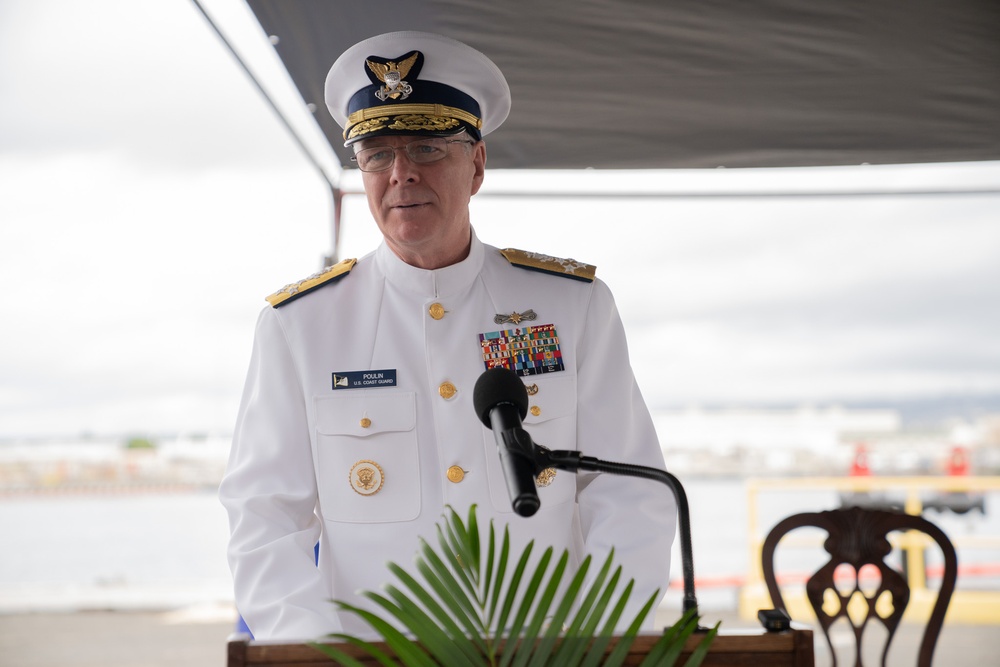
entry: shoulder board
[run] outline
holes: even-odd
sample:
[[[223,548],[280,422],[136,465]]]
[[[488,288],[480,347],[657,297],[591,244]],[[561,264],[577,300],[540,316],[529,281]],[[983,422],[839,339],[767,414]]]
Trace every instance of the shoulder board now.
[[[542,254],[515,249],[509,248],[499,251],[512,265],[522,268],[539,271],[587,282],[593,282],[596,275],[596,266],[584,263],[571,259],[563,259]]]
[[[287,285],[276,292],[266,297],[266,301],[276,308],[286,304],[320,287],[345,277],[353,268],[356,263],[357,259],[346,259],[338,263],[295,283]]]

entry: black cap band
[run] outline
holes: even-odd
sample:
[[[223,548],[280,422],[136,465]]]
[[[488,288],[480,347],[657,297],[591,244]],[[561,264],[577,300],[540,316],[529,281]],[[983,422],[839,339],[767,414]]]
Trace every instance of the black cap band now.
[[[451,86],[433,81],[420,80],[419,84],[405,100],[381,100],[376,94],[382,87],[378,85],[372,85],[360,90],[351,97],[348,106],[348,120],[345,126],[344,137],[348,143],[370,136],[424,132],[435,134],[453,134],[465,128],[476,141],[481,138],[480,130],[482,125],[480,106],[474,98]]]

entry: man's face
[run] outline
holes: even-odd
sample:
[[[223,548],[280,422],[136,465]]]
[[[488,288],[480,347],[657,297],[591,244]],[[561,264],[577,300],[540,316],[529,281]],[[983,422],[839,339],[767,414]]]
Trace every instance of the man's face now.
[[[477,193],[483,180],[486,157],[485,144],[481,141],[471,146],[460,143],[448,143],[448,156],[439,161],[425,164],[412,163],[403,147],[421,136],[387,136],[363,140],[355,146],[356,150],[386,146],[399,149],[390,168],[379,172],[363,172],[362,177],[371,212],[390,249],[405,262],[426,269],[440,268],[460,261],[467,256],[471,240],[471,230],[468,207],[471,196]],[[455,139],[472,140],[464,134]]]

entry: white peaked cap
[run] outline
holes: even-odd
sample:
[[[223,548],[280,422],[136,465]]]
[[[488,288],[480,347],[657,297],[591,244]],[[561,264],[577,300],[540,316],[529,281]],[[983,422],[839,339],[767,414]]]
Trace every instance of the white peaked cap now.
[[[509,87],[501,71],[487,56],[463,43],[441,35],[414,31],[403,31],[378,35],[357,43],[342,54],[329,71],[325,85],[325,99],[331,115],[343,129],[347,145],[363,138],[388,134],[415,134],[444,135],[457,133],[464,129],[478,139],[499,127],[509,114],[511,102]]]

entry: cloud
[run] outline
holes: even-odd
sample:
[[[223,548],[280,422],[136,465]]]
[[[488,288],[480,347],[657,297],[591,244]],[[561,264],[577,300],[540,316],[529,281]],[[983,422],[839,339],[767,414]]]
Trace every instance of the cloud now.
[[[84,3],[45,1],[5,3],[0,35],[0,95],[6,101],[0,108],[0,152],[22,154],[113,153],[146,169],[199,169],[224,164],[262,163],[291,165],[301,163],[301,156],[260,96],[192,3],[159,0],[142,2],[104,0]]]
[[[113,155],[0,157],[0,218],[0,281],[9,286],[0,350],[0,435],[39,430],[66,433],[110,427],[118,415],[120,430],[167,423],[163,405],[184,404],[202,406],[172,413],[178,427],[216,429],[231,425],[233,415],[204,407],[237,402],[249,355],[254,322],[266,294],[317,269],[329,241],[327,195],[308,169],[220,169],[209,171],[168,170],[147,176]],[[142,417],[141,404],[151,407],[148,420]]]
[[[0,438],[18,434],[231,429],[245,374],[255,320],[267,293],[315,271],[331,243],[329,193],[191,3],[110,1],[81,3],[48,1],[0,3],[0,234],[0,281],[6,287],[0,342]],[[796,401],[843,397],[982,392],[999,387],[1000,228],[995,221],[1000,195],[962,196],[739,198],[546,198],[489,196],[491,188],[656,191],[757,191],[996,185],[1000,164],[950,166],[624,173],[488,173],[484,191],[472,201],[472,219],[483,241],[593,262],[615,293],[629,334],[633,366],[650,403]],[[379,242],[363,196],[345,199],[342,256],[362,256]]]
[[[1000,296],[1000,230],[991,213],[1000,196],[904,196],[771,199],[588,201],[586,208],[572,201],[480,202],[477,212],[491,222],[481,235],[496,235],[512,245],[532,243],[529,249],[591,261],[615,292],[629,334],[633,367],[653,405],[691,402],[794,403],[804,400],[847,400],[997,391],[1000,387],[1000,315],[993,306]],[[878,171],[893,179],[899,173]]]

